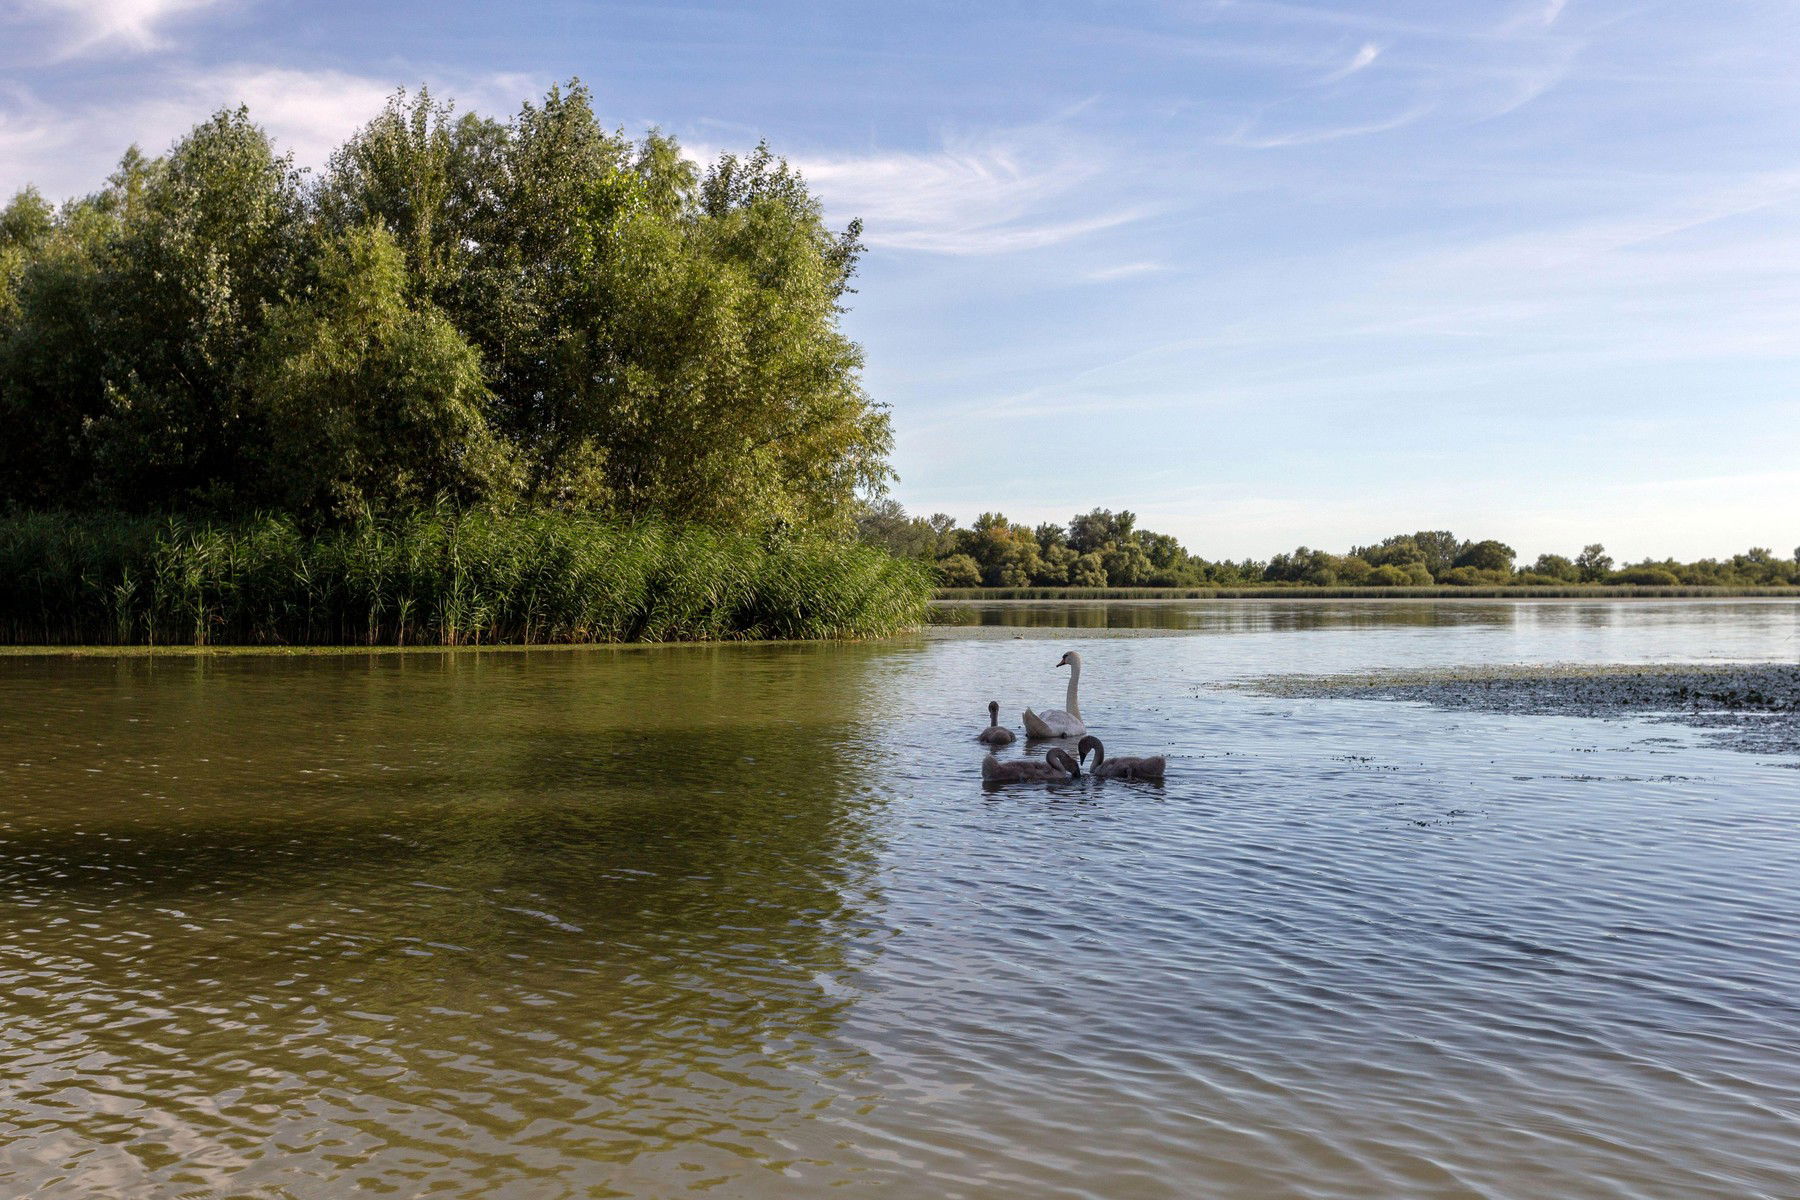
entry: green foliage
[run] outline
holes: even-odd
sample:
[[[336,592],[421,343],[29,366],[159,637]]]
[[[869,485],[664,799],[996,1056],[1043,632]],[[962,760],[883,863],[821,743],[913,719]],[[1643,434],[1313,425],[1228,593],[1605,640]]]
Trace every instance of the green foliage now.
[[[953,554],[937,562],[936,569],[939,584],[945,587],[960,588],[977,587],[981,585],[982,575],[979,564],[968,554]]]
[[[1435,579],[1451,569],[1463,553],[1469,549],[1469,544],[1458,539],[1450,531],[1421,531],[1408,535],[1395,535],[1376,545],[1354,548],[1350,555],[1361,558],[1372,566],[1393,565],[1403,568],[1422,563],[1428,575]]]
[[[270,501],[285,511],[352,519],[450,502],[461,505],[507,500],[517,492],[517,475],[506,446],[490,430],[485,415],[493,400],[482,376],[480,356],[429,300],[410,300],[405,257],[386,228],[374,224],[334,237],[319,252],[317,284],[307,297],[272,316],[254,392],[271,441],[266,479]]]
[[[1420,531],[1413,535],[1413,541],[1422,554],[1425,567],[1434,578],[1444,573],[1457,564],[1457,560],[1468,547],[1468,543],[1460,541],[1448,530]],[[1510,551],[1508,551],[1508,564],[1506,569],[1510,570]]]
[[[1039,586],[1061,586],[1069,583],[1074,566],[1080,557],[1073,548],[1064,543],[1053,543],[1046,546],[1040,537],[1039,569],[1032,575],[1032,584]]]
[[[1465,565],[1452,568],[1436,581],[1441,584],[1464,587],[1477,586],[1502,586],[1514,582],[1511,570],[1487,569]]]
[[[928,561],[936,559],[940,540],[940,531],[931,520],[908,516],[898,502],[884,498],[867,503],[856,518],[857,537],[867,544],[877,546],[898,557]]]
[[[1404,564],[1386,563],[1372,568],[1367,580],[1368,585],[1379,587],[1408,587],[1429,586],[1434,581],[1422,560]]]
[[[93,418],[84,431],[93,459],[94,491],[129,509],[223,506],[245,497],[258,481],[267,432],[250,394],[250,372],[270,310],[302,284],[307,252],[306,212],[300,174],[241,109],[220,112],[178,142],[167,157],[149,164],[127,159],[117,188],[118,230],[97,248],[100,276],[92,318],[100,357],[97,393],[83,398],[82,411]]]
[[[1412,535],[1395,535],[1376,545],[1357,547],[1352,550],[1352,556],[1362,558],[1374,567],[1389,566],[1405,567],[1413,563],[1424,564],[1426,555]]]
[[[1473,569],[1481,572],[1511,574],[1515,553],[1511,547],[1498,541],[1490,539],[1466,544],[1454,560],[1453,568]]]
[[[1122,544],[1131,540],[1135,530],[1135,514],[1125,510],[1115,514],[1111,510],[1095,509],[1088,513],[1075,516],[1069,524],[1067,542],[1080,554],[1105,551],[1107,547]]]
[[[1580,578],[1580,570],[1572,560],[1561,555],[1545,554],[1539,556],[1530,572],[1551,582],[1577,582]]]
[[[1606,578],[1613,566],[1613,560],[1605,554],[1604,546],[1598,543],[1586,545],[1574,562],[1581,582],[1593,582]]]
[[[27,187],[12,199],[0,213],[0,322],[16,319],[19,302],[17,291],[19,279],[28,264],[55,232],[54,210],[35,189]]]
[[[942,587],[998,589],[1017,597],[1061,587],[1099,594],[1112,589],[1203,589],[1310,588],[1316,592],[1363,587],[1426,589],[1436,586],[1467,588],[1560,587],[1579,583],[1651,581],[1665,585],[1747,587],[1800,586],[1800,557],[1789,561],[1760,546],[1723,561],[1641,563],[1630,580],[1614,574],[1601,546],[1591,544],[1578,559],[1542,554],[1529,571],[1514,571],[1512,547],[1496,540],[1460,541],[1444,530],[1394,536],[1344,555],[1302,546],[1264,561],[1213,562],[1188,552],[1175,537],[1137,528],[1135,514],[1098,509],[1074,516],[1066,527],[1046,522],[1029,531],[998,513],[983,513],[970,529],[958,529],[949,517],[909,518],[899,504],[885,500],[868,505],[860,524],[865,540],[906,556],[924,558],[934,544]],[[1434,576],[1431,566],[1455,546],[1455,557]]]
[[[188,519],[42,513],[0,517],[0,639],[17,643],[270,643],[463,644],[876,636],[920,621],[932,581],[928,569],[866,547],[815,538],[765,539],[729,531],[653,523],[629,526],[577,515],[549,513],[509,517],[442,510],[386,521],[359,521],[310,535],[285,516],[221,526]]]
[[[1078,557],[1069,569],[1069,582],[1071,586],[1082,587],[1098,587],[1107,586],[1109,581],[1102,558],[1098,553],[1090,552]]]
[[[1291,554],[1278,554],[1272,558],[1262,572],[1263,578],[1271,582],[1303,583],[1316,586],[1333,586],[1339,583],[1343,569],[1343,560],[1327,552],[1302,546]],[[1363,568],[1352,572],[1367,575],[1366,561]]]
[[[1609,582],[1648,586],[1671,586],[1679,584],[1682,580],[1673,572],[1664,568],[1649,566],[1639,566],[1618,571],[1610,577]]]
[[[697,171],[673,140],[653,130],[635,143],[601,126],[586,88],[572,82],[503,123],[454,113],[428,94],[400,94],[333,156],[324,178],[310,189],[242,109],[218,113],[154,160],[131,150],[106,188],[56,214],[30,191],[0,211],[0,419],[11,435],[0,449],[0,503],[206,513],[273,505],[311,522],[407,511],[437,502],[504,503],[753,531],[850,531],[858,495],[888,481],[889,417],[861,390],[861,351],[838,327],[861,246],[858,225],[832,232],[801,177],[765,147]]]

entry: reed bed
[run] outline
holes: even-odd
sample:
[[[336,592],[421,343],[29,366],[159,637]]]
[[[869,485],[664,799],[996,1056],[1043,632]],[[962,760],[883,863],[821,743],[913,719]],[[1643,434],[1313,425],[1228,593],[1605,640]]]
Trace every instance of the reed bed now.
[[[448,645],[874,637],[921,623],[931,587],[928,569],[869,547],[806,537],[764,539],[699,527],[617,523],[566,514],[433,513],[309,535],[288,518],[270,516],[228,525],[188,519],[54,513],[0,514],[0,640],[9,644]]]

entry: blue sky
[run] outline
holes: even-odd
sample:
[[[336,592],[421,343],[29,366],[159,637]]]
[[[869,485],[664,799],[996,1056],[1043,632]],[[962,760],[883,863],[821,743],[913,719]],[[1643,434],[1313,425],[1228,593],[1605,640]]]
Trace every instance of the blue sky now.
[[[1800,5],[1743,0],[1714,4],[1556,0],[1396,2],[576,4],[273,3],[269,0],[0,0],[0,190],[33,182],[58,198],[91,189],[131,140],[158,150],[217,105],[241,101],[304,163],[317,164],[397,86],[426,83],[468,109],[503,115],[559,78],[582,77],[606,120],[634,132],[659,124],[700,154],[751,147],[760,136],[802,166],[836,218],[864,217],[870,248],[848,327],[867,349],[869,390],[895,414],[899,498],[911,509],[1043,521],[1093,506],[1126,507],[1208,556],[1260,556],[1301,543],[1338,549],[1421,526],[1507,539],[1527,557],[1601,540],[1619,557],[1725,555],[1757,543],[1791,554],[1800,535]]]

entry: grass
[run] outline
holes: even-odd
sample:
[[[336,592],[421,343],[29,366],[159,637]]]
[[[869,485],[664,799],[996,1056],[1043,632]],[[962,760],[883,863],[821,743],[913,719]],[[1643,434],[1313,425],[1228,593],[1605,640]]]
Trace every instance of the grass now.
[[[931,588],[927,569],[864,546],[811,538],[769,540],[697,527],[631,525],[566,514],[434,513],[309,535],[287,518],[265,517],[228,525],[176,518],[30,513],[0,516],[0,642],[15,645],[464,645],[856,638],[884,635],[920,623]]]
[[[1800,588],[1783,586],[1755,587],[1600,585],[1555,586],[1462,586],[1444,585],[1401,587],[1252,586],[1205,588],[1022,587],[1018,588],[937,588],[933,597],[939,601],[1248,599],[1497,599],[1554,598],[1577,599],[1766,596],[1800,597]]]

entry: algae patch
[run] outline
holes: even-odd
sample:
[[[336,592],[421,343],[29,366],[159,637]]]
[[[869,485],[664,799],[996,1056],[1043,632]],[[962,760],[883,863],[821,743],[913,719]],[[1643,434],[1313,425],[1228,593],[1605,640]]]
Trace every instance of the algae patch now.
[[[1244,685],[1261,693],[1287,696],[1423,702],[1445,709],[1532,715],[1558,715],[1608,719],[1633,718],[1680,723],[1701,728],[1718,744],[1756,753],[1800,755],[1800,663],[1756,663],[1752,664],[1630,664],[1562,666],[1510,666],[1332,676],[1277,676]]]

